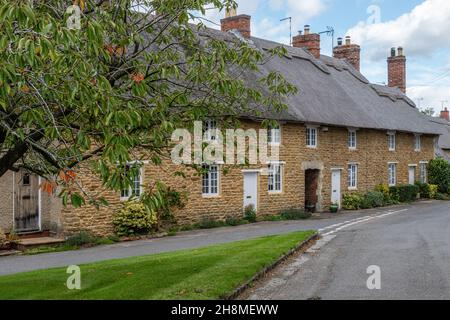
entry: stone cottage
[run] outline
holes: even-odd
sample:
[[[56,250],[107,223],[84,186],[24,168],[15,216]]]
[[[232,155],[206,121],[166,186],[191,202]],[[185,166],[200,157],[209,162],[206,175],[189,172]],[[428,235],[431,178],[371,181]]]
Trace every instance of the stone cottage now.
[[[113,233],[112,218],[114,210],[131,196],[142,194],[152,182],[160,180],[177,190],[187,194],[187,200],[183,209],[176,210],[175,215],[180,224],[190,224],[205,218],[216,219],[242,216],[244,207],[252,204],[260,215],[276,214],[285,209],[310,207],[323,212],[333,203],[340,204],[343,194],[350,192],[362,192],[373,189],[378,184],[400,185],[427,180],[426,163],[435,157],[435,145],[441,131],[418,111],[414,103],[406,94],[406,58],[402,48],[393,48],[387,61],[389,86],[373,85],[360,72],[360,46],[352,43],[350,38],[339,39],[332,57],[321,54],[320,35],[312,32],[306,25],[304,31],[293,38],[293,46],[286,46],[287,54],[282,58],[276,57],[261,67],[260,72],[278,71],[290,82],[299,88],[299,92],[288,100],[289,109],[272,117],[280,124],[268,132],[269,143],[280,147],[279,161],[244,167],[229,167],[226,175],[223,171],[224,165],[219,163],[207,167],[208,172],[199,177],[195,170],[167,162],[158,167],[145,163],[132,189],[117,193],[103,190],[101,183],[87,171],[79,170],[78,176],[82,185],[93,193],[103,193],[111,206],[99,210],[88,206],[78,209],[61,207],[59,200],[44,194],[39,189],[39,177],[31,176],[24,172],[10,173],[0,179],[0,225],[4,230],[29,231],[49,230],[55,233],[66,235],[81,230],[87,230],[100,235]],[[229,15],[221,21],[223,30],[206,30],[210,36],[226,39],[235,37],[250,42],[257,48],[264,51],[281,44],[252,37],[250,25],[251,16],[245,15]],[[262,119],[251,117],[242,117],[243,128],[260,128]],[[186,177],[175,177],[172,172],[184,170]],[[208,128],[216,128],[216,123],[209,120]]]

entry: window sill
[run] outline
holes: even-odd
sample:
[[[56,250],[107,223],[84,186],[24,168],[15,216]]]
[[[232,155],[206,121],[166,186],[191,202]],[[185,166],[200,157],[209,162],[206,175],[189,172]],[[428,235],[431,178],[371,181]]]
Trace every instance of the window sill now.
[[[348,187],[348,191],[358,191],[358,187]]]
[[[308,149],[317,149],[317,146],[307,146]]]
[[[349,147],[349,150],[352,151],[356,151],[359,150],[355,147]]]
[[[395,149],[389,149],[389,152],[395,152],[397,150]]]
[[[281,143],[268,143],[268,146],[273,147],[280,147],[281,145]]]
[[[269,191],[268,194],[271,195],[280,195],[284,192],[282,191]]]
[[[209,195],[205,194],[202,194],[202,198],[207,199],[211,199],[220,198],[220,195],[219,194],[215,195],[213,194]]]

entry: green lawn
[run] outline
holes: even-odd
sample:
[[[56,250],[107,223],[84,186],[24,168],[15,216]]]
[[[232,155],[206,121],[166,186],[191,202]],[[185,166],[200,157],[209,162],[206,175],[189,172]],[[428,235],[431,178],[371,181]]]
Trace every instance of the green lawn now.
[[[192,250],[100,262],[81,266],[81,290],[68,290],[65,285],[68,275],[65,268],[50,269],[0,277],[0,299],[216,299],[230,292],[247,281],[265,266],[269,265],[291,249],[314,234],[314,230],[261,238],[213,246]]]

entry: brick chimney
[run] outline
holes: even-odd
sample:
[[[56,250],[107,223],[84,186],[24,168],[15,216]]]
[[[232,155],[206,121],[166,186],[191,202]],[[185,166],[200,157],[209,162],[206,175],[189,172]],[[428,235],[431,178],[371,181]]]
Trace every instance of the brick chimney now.
[[[305,25],[304,30],[304,32],[300,31],[298,35],[293,37],[293,46],[295,47],[302,48],[306,48],[314,57],[318,59],[320,58],[321,50],[320,46],[321,42],[319,34],[311,33],[310,32],[310,27],[309,25]]]
[[[342,38],[338,38],[338,44],[333,50],[333,56],[338,59],[344,59],[354,66],[356,70],[360,71],[360,59],[361,47],[356,44],[352,44],[350,36],[347,36],[344,44]]]
[[[449,121],[450,121],[450,116],[449,111],[446,107],[442,112],[441,110],[440,116],[441,118],[446,120]]]
[[[237,30],[243,37],[247,39],[251,37],[251,16],[242,14],[238,16],[235,9],[231,9],[226,11],[226,17],[221,20],[221,30],[225,32],[232,30]]]
[[[393,48],[391,50],[391,56],[387,59],[388,65],[388,87],[395,87],[399,88],[402,92],[406,93],[406,58],[404,55],[402,46],[397,48],[399,49]]]

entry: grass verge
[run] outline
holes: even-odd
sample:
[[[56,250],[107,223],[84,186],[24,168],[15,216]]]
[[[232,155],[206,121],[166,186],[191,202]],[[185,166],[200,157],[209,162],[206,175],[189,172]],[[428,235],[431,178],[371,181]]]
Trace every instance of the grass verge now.
[[[50,269],[0,277],[0,299],[144,299],[215,299],[225,296],[244,283],[250,280],[257,272],[270,265],[299,244],[314,235],[315,231],[306,231],[254,239],[190,250],[146,256],[100,262],[81,266],[81,290],[68,290],[65,285],[68,275],[65,268]]]

